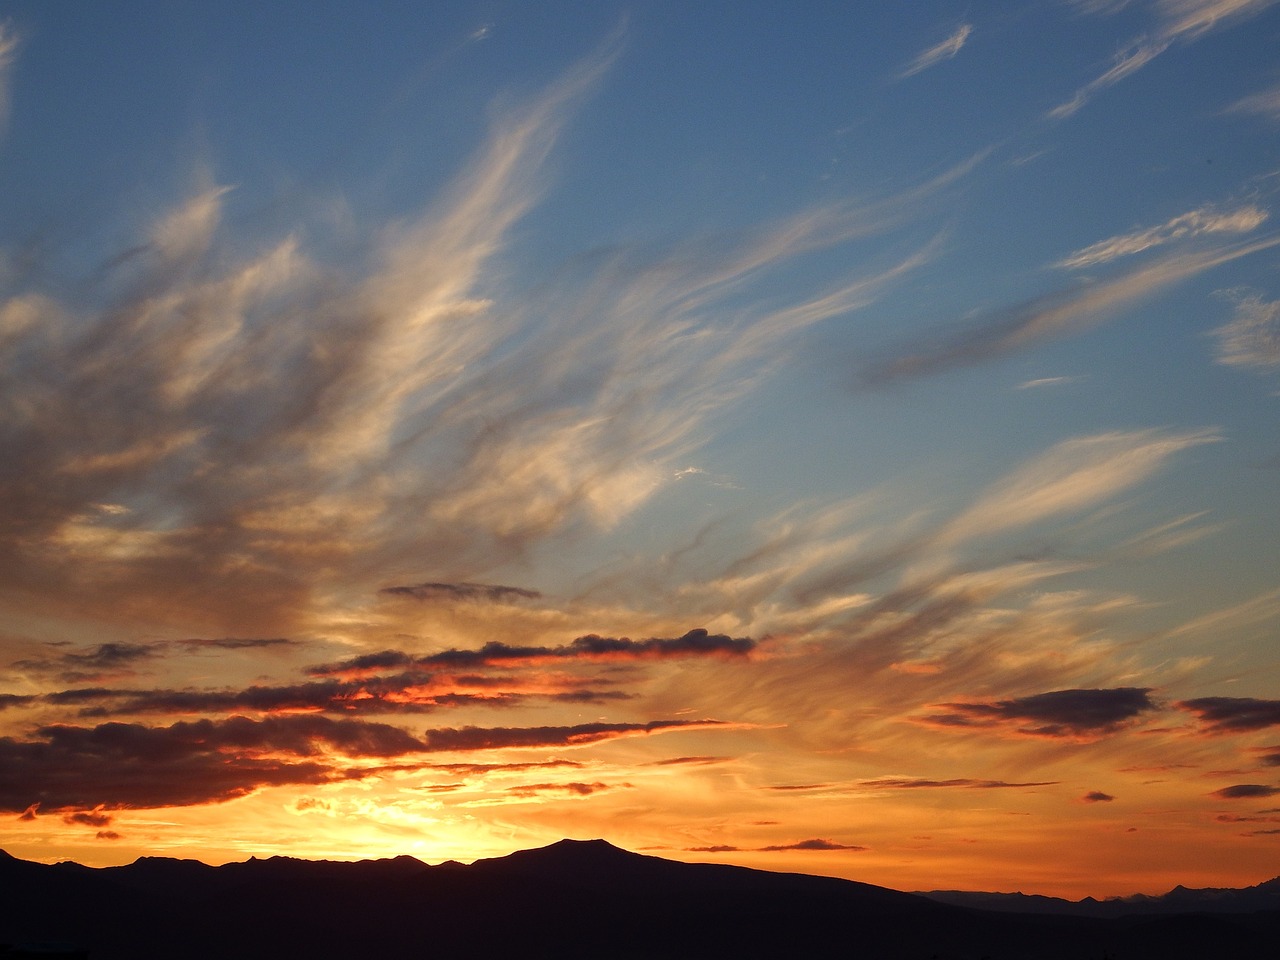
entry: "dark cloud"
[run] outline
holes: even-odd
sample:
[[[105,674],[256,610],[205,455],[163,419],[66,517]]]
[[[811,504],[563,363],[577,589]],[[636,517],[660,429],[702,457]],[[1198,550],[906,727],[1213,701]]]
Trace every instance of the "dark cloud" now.
[[[27,806],[19,816],[18,819],[22,821],[35,821],[40,804],[41,803],[37,802]]]
[[[1220,814],[1214,817],[1215,821],[1223,823],[1280,823],[1280,817],[1265,815],[1268,811],[1261,811],[1260,815],[1250,816],[1243,816],[1231,814]]]
[[[542,596],[538,591],[510,586],[463,582],[453,583],[428,582],[409,586],[394,586],[383,588],[379,592],[385,595],[410,597],[419,601],[456,601],[506,603],[514,601],[538,599]]]
[[[434,729],[418,738],[406,730],[383,723],[297,714],[256,719],[239,716],[216,721],[179,722],[163,728],[111,721],[91,728],[55,724],[38,729],[36,739],[0,738],[0,809],[35,816],[35,809],[93,811],[190,805],[231,800],[270,785],[313,784],[378,775],[391,767],[341,769],[333,765],[332,754],[361,759],[394,758],[418,753],[551,746],[570,747],[626,736],[721,725],[718,721],[659,720],[648,723],[596,723],[563,727]],[[517,768],[511,765],[470,766],[472,772]],[[424,764],[405,764],[394,769],[421,770]],[[546,766],[568,765],[566,761],[549,761]]]
[[[525,692],[492,688],[504,685],[521,686],[521,678],[443,677],[417,670],[389,676],[374,676],[343,680],[331,678],[281,686],[253,686],[240,690],[147,690],[100,687],[77,688],[45,694],[41,699],[57,705],[83,705],[82,716],[117,716],[139,714],[181,714],[230,713],[247,710],[265,713],[302,710],[349,714],[429,713],[441,709],[469,706],[502,707],[517,705],[530,698],[581,704],[598,704],[630,699],[634,696],[626,692],[575,687],[567,690]],[[481,693],[469,693],[455,688],[469,685],[490,688]]]
[[[838,785],[829,783],[815,783],[813,784],[801,784],[777,785],[768,787],[768,789],[778,791],[804,791],[826,789],[830,789]]]
[[[1269,766],[1280,766],[1280,746],[1269,746],[1260,749],[1262,764]]]
[[[99,809],[89,811],[80,811],[67,814],[63,818],[64,822],[70,824],[80,824],[100,828],[105,828],[113,822],[113,817]]]
[[[122,839],[122,835],[115,831],[111,830],[100,830],[95,835],[96,839],[112,841]]]
[[[867,849],[862,846],[841,844],[828,840],[815,838],[804,840],[791,844],[766,846],[757,848],[761,851],[769,852],[790,851],[836,851],[840,850],[861,851]]]
[[[1115,800],[1115,797],[1104,792],[1100,791],[1090,791],[1081,798],[1084,802],[1092,803],[1101,802],[1111,802]]]
[[[295,762],[226,755],[216,751],[188,750],[134,751],[120,749],[95,751],[76,748],[64,742],[26,742],[0,737],[0,765],[8,775],[0,784],[0,810],[27,810],[35,803],[48,810],[147,808],[183,806],[226,801],[246,795],[261,787],[286,784],[319,784],[333,779],[329,765],[314,761]]]
[[[944,726],[973,727],[1011,726],[1024,734],[1052,737],[1091,735],[1113,732],[1143,713],[1156,708],[1149,696],[1150,688],[1121,687],[1108,689],[1069,689],[992,702],[954,702],[941,705],[953,712],[925,717],[924,722]]]
[[[726,762],[734,758],[726,756],[689,756],[664,759],[652,762],[656,766],[681,765],[711,765]]]
[[[705,656],[745,656],[756,646],[755,640],[708,633],[705,629],[694,629],[677,638],[652,638],[641,640],[602,637],[594,634],[579,637],[568,644],[552,647],[515,646],[499,641],[492,641],[475,650],[452,649],[425,656],[412,657],[397,651],[383,651],[332,664],[312,666],[307,672],[319,676],[354,673],[381,669],[410,667],[418,668],[471,669],[506,664],[567,660],[634,660]]]
[[[637,695],[619,691],[600,691],[589,689],[574,690],[542,695],[547,699],[557,702],[584,704],[601,704],[605,702],[634,699]]]
[[[210,639],[196,638],[188,638],[176,642],[183,646],[191,648],[206,648],[230,650],[257,649],[284,646],[295,646],[299,645],[298,641],[285,638],[214,638]]]
[[[0,694],[0,710],[16,707],[26,706],[36,699],[36,695]]]
[[[1280,795],[1280,788],[1258,784],[1237,784],[1214,791],[1212,795],[1224,799],[1238,799],[1261,798]]]
[[[391,650],[385,650],[351,658],[336,664],[326,664],[313,666],[307,669],[307,673],[320,676],[340,673],[373,671],[408,668],[414,665],[416,659],[407,653]]]
[[[738,852],[741,848],[731,845],[714,845],[708,846],[683,848],[688,852],[717,853],[734,852]]]
[[[19,660],[13,663],[14,667],[33,672],[57,674],[61,678],[70,682],[129,672],[136,663],[159,656],[164,644],[149,643],[145,644],[120,642],[108,642],[84,651],[67,651],[55,657]]]
[[[425,732],[425,750],[442,752],[535,747],[578,746],[615,738],[676,730],[723,726],[722,721],[708,720],[659,720],[646,723],[593,723],[570,726],[555,726],[512,728],[482,728],[474,727],[433,729]]]
[[[559,759],[549,761],[517,763],[472,763],[434,764],[428,765],[430,769],[445,771],[455,775],[482,775],[494,772],[519,772],[533,769],[572,768],[579,768],[583,765],[576,761]]]
[[[34,741],[0,737],[0,768],[7,772],[0,786],[0,809],[23,810],[37,803],[47,810],[105,810],[132,807],[182,806],[233,799],[268,785],[325,782],[336,777],[328,762],[316,759],[335,751],[351,757],[389,757],[422,750],[423,743],[404,730],[383,724],[298,715],[257,720],[238,716],[220,721],[179,722],[164,728],[112,722],[90,728],[61,725],[42,727]],[[302,763],[269,755],[288,754],[306,759]]]
[[[130,664],[139,660],[155,657],[158,652],[154,644],[138,644],[122,643],[104,643],[84,653],[69,652],[62,655],[63,662],[82,665],[88,668],[110,669]]]
[[[992,789],[1037,787],[1055,785],[1060,781],[1024,782],[1009,782],[994,780],[982,780],[963,778],[940,780],[908,778],[880,778],[875,780],[862,781],[860,785],[865,787],[889,789],[948,788]]]
[[[1256,730],[1280,724],[1280,700],[1267,700],[1251,698],[1207,697],[1178,702],[1175,706],[1193,713],[1207,725],[1208,732],[1219,733]]]
[[[615,789],[613,785],[597,781],[592,783],[578,782],[556,783],[543,783],[515,786],[508,788],[508,792],[519,797],[532,797],[547,793],[560,793],[577,796],[586,796],[599,792]]]

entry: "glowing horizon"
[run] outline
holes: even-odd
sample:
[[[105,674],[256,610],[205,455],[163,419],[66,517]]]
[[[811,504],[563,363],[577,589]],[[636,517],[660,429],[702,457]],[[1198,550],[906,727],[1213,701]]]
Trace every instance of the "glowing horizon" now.
[[[577,837],[670,857],[839,876],[906,890],[954,888],[1096,897],[1258,883],[1274,876],[1280,825],[1280,692],[1277,688],[1280,303],[1273,51],[1280,9],[1268,2],[1062,3],[1033,11],[927,3],[908,13],[685,10],[671,3],[530,12],[518,4],[317,14],[229,2],[197,11],[84,9],[73,17],[19,2],[0,31],[0,140],[10,184],[0,247],[0,490],[0,848],[25,859],[118,865],[140,856],[475,859]]]

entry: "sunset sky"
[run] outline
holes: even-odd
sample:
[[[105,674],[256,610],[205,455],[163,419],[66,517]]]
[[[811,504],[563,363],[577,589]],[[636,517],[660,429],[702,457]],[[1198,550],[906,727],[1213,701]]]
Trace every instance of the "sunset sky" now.
[[[0,848],[23,858],[111,865],[154,854],[223,862],[254,857],[476,859],[575,836],[672,858],[841,876],[901,889],[1012,890],[1077,897],[1254,884],[1280,873],[1280,5],[1268,0],[931,0],[924,2],[285,2],[16,0],[0,28],[0,790]]]

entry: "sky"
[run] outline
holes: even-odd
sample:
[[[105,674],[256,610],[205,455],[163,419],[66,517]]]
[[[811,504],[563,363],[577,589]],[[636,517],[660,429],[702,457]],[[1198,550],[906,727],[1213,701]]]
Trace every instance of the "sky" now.
[[[904,890],[982,889],[1083,897],[1259,883],[1276,875],[1280,848],[1280,5],[1267,0],[1044,0],[895,3],[779,2],[74,2],[13,0],[0,31],[0,849],[26,859],[117,865],[139,856],[478,859],[574,836],[672,858],[847,877]]]

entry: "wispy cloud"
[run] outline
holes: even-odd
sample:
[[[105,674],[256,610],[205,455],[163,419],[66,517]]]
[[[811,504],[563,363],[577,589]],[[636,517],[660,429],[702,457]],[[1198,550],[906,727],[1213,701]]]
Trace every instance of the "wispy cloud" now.
[[[1066,385],[1080,381],[1082,378],[1078,376],[1056,376],[1054,377],[1038,378],[1024,381],[1016,386],[1017,390],[1037,389],[1047,387]]]
[[[56,290],[26,290],[0,302],[0,359],[6,384],[0,492],[9,508],[0,522],[0,580],[12,602],[37,605],[74,572],[80,588],[56,602],[179,628],[269,637],[314,628],[328,597],[378,589],[376,577],[412,556],[425,581],[406,590],[420,599],[530,599],[472,578],[548,539],[576,529],[610,528],[648,501],[707,438],[708,420],[768,377],[801,330],[866,306],[934,256],[936,243],[843,276],[784,301],[743,295],[796,258],[894,228],[972,167],[969,163],[915,190],[866,204],[832,204],[753,230],[663,250],[615,249],[567,265],[557,283],[532,291],[511,291],[499,261],[513,227],[539,199],[546,160],[574,106],[595,87],[614,55],[612,48],[588,59],[521,109],[503,111],[465,173],[422,213],[382,232],[368,258],[341,269],[311,259],[299,234],[260,244],[227,238],[222,215],[232,193],[212,185],[155,223],[142,244],[114,264],[91,294],[63,299]]]
[[[1189,44],[1215,28],[1257,15],[1273,4],[1276,0],[1154,0],[1150,3],[1157,21],[1152,32],[1133,41],[1128,48],[1117,56],[1113,65],[1103,73],[1079,89],[1073,97],[1049,111],[1049,118],[1063,119],[1075,113],[1097,94],[1136,72],[1176,44]],[[1086,0],[1075,5],[1086,12],[1113,13],[1123,5],[1109,0]]]
[[[1267,301],[1257,294],[1233,294],[1235,305],[1235,318],[1212,332],[1218,339],[1218,362],[1232,366],[1268,369],[1280,368],[1280,300]]]
[[[1064,289],[1015,306],[993,311],[964,326],[958,333],[936,335],[909,342],[886,357],[863,366],[859,379],[864,386],[877,387],[999,359],[1027,349],[1041,342],[1083,332],[1105,321],[1123,307],[1222,264],[1280,245],[1280,237],[1272,236],[1246,243],[1222,246],[1190,253],[1173,254],[1105,282]]]
[[[1272,120],[1280,121],[1280,84],[1240,99],[1227,108],[1227,112],[1262,116]]]
[[[1095,505],[1149,478],[1177,453],[1219,438],[1206,430],[1173,435],[1157,431],[1111,432],[1064,441],[992,486],[985,495],[951,521],[939,535],[939,542],[947,543],[1027,525]]]
[[[11,107],[11,99],[9,78],[19,45],[19,39],[12,26],[8,21],[0,22],[0,135],[7,128]]]
[[[913,76],[943,61],[955,57],[967,42],[973,30],[972,24],[965,23],[960,25],[948,38],[922,52],[910,61],[899,73],[900,79]]]
[[[1227,233],[1244,233],[1254,230],[1268,219],[1268,212],[1251,204],[1234,210],[1223,211],[1211,206],[1202,207],[1173,218],[1162,225],[1139,230],[1100,241],[1072,254],[1057,263],[1058,267],[1073,269],[1107,263],[1120,257],[1132,255],[1174,241],[1204,234]]]

